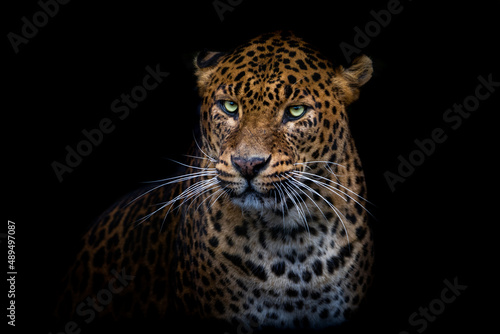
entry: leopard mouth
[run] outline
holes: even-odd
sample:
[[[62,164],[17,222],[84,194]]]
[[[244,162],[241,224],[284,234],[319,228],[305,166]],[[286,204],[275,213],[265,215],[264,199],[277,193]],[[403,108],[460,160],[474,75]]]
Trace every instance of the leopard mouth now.
[[[230,197],[232,202],[245,209],[256,209],[260,210],[264,208],[274,208],[276,204],[275,198],[272,195],[273,192],[272,189],[264,189],[259,185],[252,181],[244,180],[235,187],[230,192]]]
[[[298,191],[290,190],[290,185],[286,184],[291,177],[291,172],[296,169],[283,171],[268,170],[265,172],[250,175],[243,173],[236,173],[232,171],[228,172],[221,169],[217,169],[218,174],[217,177],[221,187],[226,191],[230,200],[235,204],[239,206],[243,209],[254,209],[259,210],[268,209],[275,211],[283,207],[284,203],[289,204],[289,197],[292,192],[294,194]]]
[[[231,197],[232,202],[244,209],[255,209],[260,210],[264,208],[273,208],[275,204],[274,200],[271,201],[269,194],[264,194],[257,191],[249,187],[240,194],[234,194]]]

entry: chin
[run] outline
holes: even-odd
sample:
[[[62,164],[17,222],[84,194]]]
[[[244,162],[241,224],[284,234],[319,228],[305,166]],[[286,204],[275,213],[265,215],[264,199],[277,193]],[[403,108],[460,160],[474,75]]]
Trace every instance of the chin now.
[[[243,210],[248,211],[257,211],[270,210],[274,210],[276,206],[276,202],[274,198],[266,197],[254,191],[249,192],[245,192],[241,195],[231,198],[232,202]]]

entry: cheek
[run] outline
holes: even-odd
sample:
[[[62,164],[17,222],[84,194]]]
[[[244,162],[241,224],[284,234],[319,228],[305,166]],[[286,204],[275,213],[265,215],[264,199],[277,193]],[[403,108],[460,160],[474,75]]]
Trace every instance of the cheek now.
[[[309,117],[299,120],[288,126],[286,135],[288,140],[299,158],[296,160],[302,160],[302,156],[308,154],[317,144],[319,138],[320,130],[318,123],[314,121],[314,117]]]
[[[230,117],[228,117],[217,111],[212,110],[202,115],[201,128],[202,126],[202,133],[205,139],[208,143],[208,145],[213,155],[219,155],[227,139],[237,126],[236,121]]]

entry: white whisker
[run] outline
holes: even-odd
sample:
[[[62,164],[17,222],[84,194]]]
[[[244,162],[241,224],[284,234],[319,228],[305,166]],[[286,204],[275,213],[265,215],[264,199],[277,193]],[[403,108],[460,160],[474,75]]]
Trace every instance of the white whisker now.
[[[300,181],[297,180],[292,177],[289,180],[290,183],[294,185],[294,187],[300,191],[306,196],[308,197],[310,201],[314,204],[321,213],[326,221],[328,221],[323,211],[318,205],[305,191],[300,188]]]
[[[341,183],[333,181],[327,178],[323,177],[322,176],[307,172],[301,172],[293,171],[292,173],[300,173],[304,174],[321,179],[339,186],[357,197],[367,202],[372,205],[375,205],[369,201],[365,198],[348,188],[342,185]]]
[[[204,172],[198,172],[164,179],[153,181],[147,181],[143,183],[154,183],[168,181],[157,186],[152,188],[138,196],[126,204],[129,205],[139,199],[151,192],[171,184],[188,181],[192,179],[202,177],[213,176],[217,175],[217,171],[208,171]]]
[[[170,211],[174,210],[178,210],[186,201],[190,200],[189,208],[196,200],[199,197],[203,194],[214,189],[219,182],[215,177],[210,179],[206,180],[199,181],[192,185],[186,189],[180,194],[172,200],[170,201],[172,205],[170,207],[165,215],[163,220],[162,227]],[[174,209],[173,204],[181,200],[182,200]]]
[[[168,158],[166,159],[170,161],[171,161],[186,167],[196,169],[203,170],[212,169],[210,170],[215,170],[215,168],[198,167],[196,166],[188,165],[172,159]]]
[[[227,188],[225,187],[220,189],[219,190],[210,196],[214,196],[219,192],[221,192],[221,194],[215,198],[215,199],[210,205],[210,207],[214,207],[213,206],[222,195],[226,194],[225,189]]]
[[[295,180],[299,186],[303,187],[309,191],[313,194],[315,194],[321,198],[335,213],[339,219],[341,223],[346,234],[347,240],[350,249],[350,242],[348,232],[344,222],[341,216],[342,216],[346,217],[341,213],[339,209],[338,209],[324,197],[318,192],[312,188],[300,181],[295,179]]]
[[[202,157],[191,155],[183,154],[184,157],[192,158],[202,160],[208,160],[212,162],[217,162],[212,159],[207,157]]]
[[[280,196],[281,206],[283,222],[283,228],[285,228],[285,209],[288,214],[289,212],[288,204],[286,202],[286,197],[283,191],[282,186],[282,182],[280,178],[280,182],[276,184],[279,196]]]
[[[202,154],[209,160],[214,163],[218,161],[218,160],[212,157],[205,152],[203,150],[199,144],[196,138],[196,136],[194,132],[193,131],[193,135],[194,141],[197,147]]]
[[[202,172],[195,172],[187,174],[177,176],[153,181],[145,181],[141,183],[155,183],[162,182],[166,181],[171,183],[182,182],[186,180],[188,180],[192,178],[199,177],[207,175],[216,174],[215,167],[214,170],[209,170]]]
[[[345,201],[347,201],[347,198],[351,199],[373,217],[375,216],[362,204],[352,196],[348,194],[348,193],[337,188],[335,188],[331,185],[312,178],[311,177],[315,177],[319,178],[332,183],[344,189],[358,198],[368,203],[374,205],[370,201],[353,191],[339,183],[318,175],[306,172],[300,172],[293,171],[291,174],[310,181],[332,192],[341,198]],[[310,177],[305,176],[301,174],[306,174],[312,176]],[[345,198],[342,196],[344,194]]]
[[[303,163],[298,162],[293,165],[306,165],[311,164],[324,163],[328,165],[329,164],[337,165],[345,168],[345,166],[338,163],[333,162],[329,161],[309,161],[305,162],[301,162]]]
[[[310,235],[309,226],[308,226],[306,214],[303,208],[304,207],[305,207],[310,217],[312,215],[311,214],[308,207],[304,201],[300,196],[293,188],[290,183],[286,182],[287,183],[283,183],[283,185],[287,193],[294,204],[300,216],[304,226],[306,229],[309,235]]]

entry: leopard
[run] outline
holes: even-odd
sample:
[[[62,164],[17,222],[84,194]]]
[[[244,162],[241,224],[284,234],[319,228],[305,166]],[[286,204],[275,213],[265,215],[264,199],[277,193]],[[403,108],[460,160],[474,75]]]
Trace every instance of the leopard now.
[[[104,315],[117,319],[174,319],[178,317],[195,321],[213,320],[249,329],[277,328],[282,329],[327,328],[345,323],[358,311],[373,281],[374,250],[364,171],[350,130],[347,107],[358,99],[360,88],[370,80],[373,71],[372,60],[363,54],[347,66],[335,65],[316,48],[292,32],[279,31],[260,35],[229,51],[200,51],[194,59],[194,71],[200,102],[198,134],[178,174],[152,183],[120,199],[100,216],[83,236],[79,253],[65,280],[62,301],[67,318],[84,324]]]

